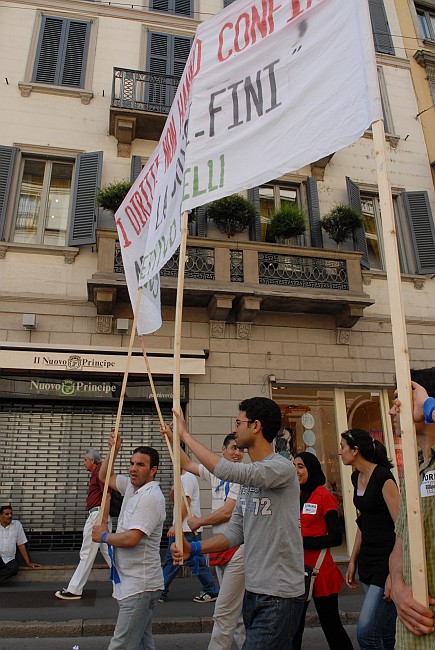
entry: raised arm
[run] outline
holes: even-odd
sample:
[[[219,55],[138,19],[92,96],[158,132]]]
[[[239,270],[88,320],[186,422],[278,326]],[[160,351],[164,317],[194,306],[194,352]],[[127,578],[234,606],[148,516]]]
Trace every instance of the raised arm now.
[[[188,431],[185,420],[182,414],[173,409],[174,416],[177,418],[178,433],[180,438],[189,448],[204,466],[212,473],[214,473],[215,468],[221,458],[218,454],[214,453],[201,443],[193,438]]]
[[[115,460],[119,452],[120,447],[122,442],[119,433],[116,439],[116,444],[115,441],[115,435],[113,428],[109,438],[109,449],[111,450],[115,443],[114,461]],[[108,468],[110,455],[110,451],[103,460],[100,469],[99,474],[99,478],[103,483],[105,482]],[[116,489],[116,476],[113,470],[113,466],[112,464],[111,477],[110,475],[109,485],[112,489]]]
[[[199,476],[199,465],[191,459],[189,457],[181,447],[180,450],[180,462],[181,468],[193,474]],[[161,432],[163,437],[167,437],[172,448],[173,443],[173,439],[171,427],[165,424],[164,426],[161,426]]]

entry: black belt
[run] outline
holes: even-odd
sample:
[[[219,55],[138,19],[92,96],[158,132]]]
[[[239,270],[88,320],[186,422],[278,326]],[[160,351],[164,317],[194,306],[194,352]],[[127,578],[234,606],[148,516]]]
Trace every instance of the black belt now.
[[[100,510],[100,507],[95,507],[88,510],[88,515],[90,515],[92,513]]]

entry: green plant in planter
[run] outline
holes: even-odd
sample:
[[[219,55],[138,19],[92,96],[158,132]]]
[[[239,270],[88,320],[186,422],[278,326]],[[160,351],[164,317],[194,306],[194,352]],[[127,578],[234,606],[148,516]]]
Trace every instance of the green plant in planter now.
[[[271,222],[268,226],[268,233],[276,241],[300,236],[306,231],[306,219],[304,211],[295,203],[284,203],[272,216]]]
[[[321,220],[321,227],[328,233],[329,237],[335,241],[338,247],[340,243],[342,243],[354,235],[357,229],[363,226],[364,223],[362,214],[348,205],[340,204],[333,208],[330,213]]]
[[[96,200],[98,205],[102,208],[115,213],[119,208],[132,185],[132,181],[124,180],[111,183],[104,187],[97,193]]]
[[[254,222],[256,216],[254,207],[250,201],[240,195],[236,194],[219,199],[208,204],[206,208],[207,217],[213,220],[219,231],[228,236],[228,238],[242,232]]]

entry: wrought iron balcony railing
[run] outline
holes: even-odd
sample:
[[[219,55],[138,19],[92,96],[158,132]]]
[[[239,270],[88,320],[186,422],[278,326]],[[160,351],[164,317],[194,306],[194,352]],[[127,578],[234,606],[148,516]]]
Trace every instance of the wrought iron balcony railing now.
[[[119,108],[164,114],[168,114],[180,79],[177,77],[141,71],[121,68],[114,68],[111,105],[114,108]]]

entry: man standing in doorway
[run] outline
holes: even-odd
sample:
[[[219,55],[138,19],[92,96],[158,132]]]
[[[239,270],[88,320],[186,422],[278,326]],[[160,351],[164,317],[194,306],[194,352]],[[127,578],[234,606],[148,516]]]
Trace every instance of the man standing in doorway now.
[[[11,505],[4,505],[0,507],[0,583],[18,574],[18,563],[15,558],[17,547],[25,563],[28,568],[39,568],[40,564],[31,563],[25,545],[27,541],[22,525],[18,520],[13,520],[13,511]]]
[[[239,413],[233,430],[238,448],[247,450],[252,463],[248,464],[230,462],[216,454],[192,437],[188,432],[182,415],[175,412],[180,437],[205,467],[218,478],[242,484],[237,501],[226,531],[201,542],[188,543],[184,540],[182,550],[172,545],[174,561],[199,554],[226,550],[244,543],[245,553],[245,592],[243,606],[243,614],[246,630],[245,650],[257,650],[264,647],[274,650],[291,647],[293,637],[298,627],[305,600],[303,549],[299,523],[299,485],[294,466],[286,458],[272,451],[272,442],[281,426],[281,413],[277,404],[270,399],[261,396],[242,401],[239,405]]]
[[[114,634],[108,650],[123,650],[142,647],[146,650],[155,650],[152,634],[152,613],[163,588],[163,577],[160,555],[160,544],[165,516],[165,500],[158,483],[155,479],[159,463],[159,453],[152,447],[140,446],[134,450],[130,462],[129,476],[111,474],[109,481],[110,487],[119,491],[124,497],[116,533],[110,533],[105,525],[94,526],[92,537],[94,541],[108,544],[113,555],[112,575],[114,584],[114,596],[118,600],[119,612]],[[115,459],[119,451],[122,440],[112,432],[109,443],[110,448],[115,444]],[[100,471],[100,479],[105,482],[109,459],[109,454],[103,461]]]
[[[89,482],[86,509],[88,514],[83,531],[83,540],[80,552],[80,561],[67,587],[55,592],[56,597],[63,600],[77,600],[81,598],[84,586],[87,582],[99,548],[105,560],[110,568],[111,564],[106,545],[104,544],[99,545],[92,541],[92,529],[98,520],[103,493],[104,485],[99,478],[99,473],[101,465],[101,457],[100,452],[93,448],[89,448],[86,453],[83,464],[85,468],[91,475]],[[103,523],[109,526],[110,493],[108,495],[103,516]]]

